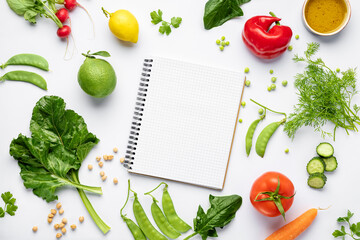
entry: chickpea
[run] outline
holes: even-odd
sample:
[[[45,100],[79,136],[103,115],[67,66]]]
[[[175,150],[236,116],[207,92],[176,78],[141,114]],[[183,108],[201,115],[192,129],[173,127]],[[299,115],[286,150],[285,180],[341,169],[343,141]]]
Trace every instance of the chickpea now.
[[[47,219],[48,223],[52,223],[53,219],[54,218],[49,218]]]
[[[99,162],[98,164],[101,169],[103,166],[103,162]]]
[[[76,229],[76,225],[74,224],[73,224],[70,226],[72,230],[75,230]]]
[[[92,170],[93,169],[93,165],[92,164],[88,164],[88,170]]]
[[[33,226],[32,230],[33,232],[37,232],[38,228],[37,226]]]
[[[57,233],[56,236],[56,238],[61,238],[62,236],[62,234],[61,233]]]
[[[105,174],[104,171],[100,171],[100,173],[99,173],[102,178]]]
[[[123,157],[121,158],[120,159],[120,163],[124,163],[125,162],[125,158]]]
[[[59,211],[59,213],[61,216],[64,212],[64,209],[61,208]]]
[[[103,158],[106,162],[108,159],[108,155],[103,155]]]
[[[54,215],[50,213],[49,215],[48,213],[48,218],[53,218],[54,216]]]
[[[113,150],[114,153],[117,153],[118,152],[118,148],[114,147]]]
[[[114,159],[114,155],[108,155],[107,158],[107,160],[111,160]]]
[[[96,160],[98,163],[101,159],[101,157],[99,156],[98,157],[97,155]]]
[[[55,209],[51,209],[51,214],[56,215],[57,211]]]
[[[114,177],[113,182],[115,185],[118,184],[118,180],[119,179],[115,178]]]
[[[64,228],[65,224],[64,223],[60,223],[59,226],[60,230],[62,228]]]
[[[61,204],[60,202],[56,204],[56,208],[59,209],[60,209],[62,205]]]
[[[59,224],[55,224],[54,227],[55,230],[58,230],[59,228]]]
[[[66,224],[67,223],[67,219],[65,218],[63,218],[62,221],[62,223]]]
[[[107,176],[105,175],[101,177],[102,181],[105,181],[107,178]]]
[[[81,224],[84,220],[84,216],[80,216],[79,218],[79,222],[81,222]]]
[[[66,232],[66,228],[65,227],[61,229],[62,233],[65,234]]]

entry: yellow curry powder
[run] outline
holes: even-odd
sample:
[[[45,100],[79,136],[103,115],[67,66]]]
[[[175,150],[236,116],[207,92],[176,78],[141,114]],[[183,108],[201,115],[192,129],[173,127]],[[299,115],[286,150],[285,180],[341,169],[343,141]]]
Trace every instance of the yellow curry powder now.
[[[305,17],[307,22],[311,28],[318,32],[323,33],[327,33],[332,32],[339,28],[343,22],[347,13],[347,9],[346,4],[343,0],[310,0],[307,4],[305,8]]]

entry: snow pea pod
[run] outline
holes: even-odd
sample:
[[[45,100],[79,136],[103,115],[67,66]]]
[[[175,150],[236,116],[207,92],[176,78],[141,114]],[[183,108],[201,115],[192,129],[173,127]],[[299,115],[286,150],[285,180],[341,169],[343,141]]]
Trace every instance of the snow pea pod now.
[[[4,64],[0,66],[3,70],[6,66],[11,65],[25,65],[34,67],[47,71],[49,71],[49,65],[46,59],[41,56],[34,54],[19,54],[12,57]]]
[[[7,73],[1,77],[0,76],[0,81],[6,80],[15,81],[21,81],[30,83],[35,85],[45,90],[47,90],[47,84],[44,78],[37,74],[32,72],[17,70],[19,71],[12,71]]]
[[[245,141],[246,147],[246,151],[248,157],[249,155],[251,150],[253,138],[253,136],[258,125],[261,120],[263,120],[263,117],[262,117],[258,119],[252,122],[252,123],[249,127],[246,136]]]
[[[278,128],[279,126],[285,122],[285,118],[284,120],[278,122],[274,122],[265,127],[260,134],[257,139],[255,149],[256,149],[256,153],[261,157],[264,157],[265,151],[268,143],[271,137],[275,132]]]

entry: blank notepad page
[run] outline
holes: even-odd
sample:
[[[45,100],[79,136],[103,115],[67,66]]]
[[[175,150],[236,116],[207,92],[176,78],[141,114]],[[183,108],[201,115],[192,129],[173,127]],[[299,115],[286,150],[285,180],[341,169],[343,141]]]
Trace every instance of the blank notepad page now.
[[[146,66],[146,89],[141,114],[138,119],[138,129],[133,148],[130,172],[153,176],[218,189],[222,189],[225,179],[231,144],[239,106],[243,82],[241,73],[190,63],[162,58],[154,58]]]

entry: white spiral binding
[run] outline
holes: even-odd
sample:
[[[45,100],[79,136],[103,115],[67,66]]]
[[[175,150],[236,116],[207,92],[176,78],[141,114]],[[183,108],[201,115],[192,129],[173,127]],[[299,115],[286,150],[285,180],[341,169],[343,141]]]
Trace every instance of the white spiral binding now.
[[[132,170],[132,165],[134,164],[135,154],[136,149],[141,127],[141,123],[147,94],[147,91],[149,83],[149,79],[153,60],[151,59],[145,59],[143,66],[143,71],[141,75],[138,92],[137,97],[134,114],[132,123],[126,152],[125,156],[124,167]]]

